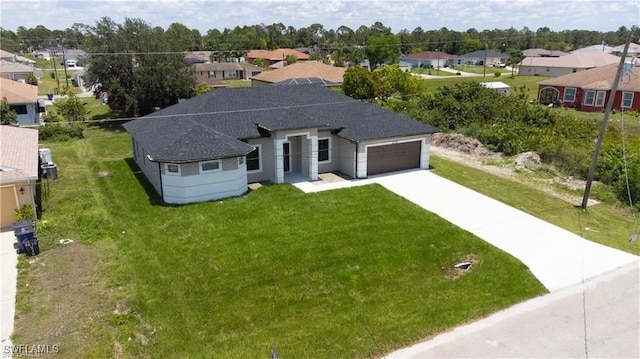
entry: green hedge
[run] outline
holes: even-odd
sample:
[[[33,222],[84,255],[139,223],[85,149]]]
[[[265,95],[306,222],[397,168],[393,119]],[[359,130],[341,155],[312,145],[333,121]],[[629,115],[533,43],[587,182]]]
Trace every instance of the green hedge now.
[[[84,137],[84,128],[83,124],[75,124],[70,126],[66,125],[53,124],[50,124],[39,127],[39,140],[60,141],[67,141],[71,139],[76,138],[80,139]]]

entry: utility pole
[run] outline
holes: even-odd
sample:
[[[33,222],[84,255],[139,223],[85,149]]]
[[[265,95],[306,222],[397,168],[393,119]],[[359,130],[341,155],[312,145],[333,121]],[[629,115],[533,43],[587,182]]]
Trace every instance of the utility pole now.
[[[65,50],[64,45],[62,45],[63,61],[64,70],[66,85],[66,91],[69,91],[69,84],[67,71],[67,67]]]
[[[487,59],[487,56],[488,44],[485,41],[484,63],[483,76],[484,77],[486,77]]]
[[[59,77],[58,77],[56,65],[55,66],[56,61],[51,51],[51,47],[49,49],[49,53],[50,57],[53,67],[53,74],[55,78],[57,83],[57,87],[54,92],[54,93],[59,94],[59,90],[60,86]],[[50,45],[51,46],[51,42]]]
[[[607,127],[607,123],[612,109],[619,82],[624,66],[629,46],[632,38],[633,30],[630,30],[627,41],[624,48],[615,77],[610,93],[603,119],[597,139],[594,153],[589,170],[585,187],[585,190],[581,206],[584,211],[587,207],[588,201],[593,180],[595,170],[604,135]]]

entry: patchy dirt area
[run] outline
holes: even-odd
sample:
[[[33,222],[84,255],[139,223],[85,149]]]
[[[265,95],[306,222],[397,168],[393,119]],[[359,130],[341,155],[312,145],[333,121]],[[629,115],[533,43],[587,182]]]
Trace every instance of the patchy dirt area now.
[[[500,153],[491,152],[477,140],[458,134],[437,133],[433,136],[431,144],[431,153],[437,156],[508,179],[512,180],[536,189],[575,205],[579,205],[582,200],[582,196],[570,194],[568,190],[580,190],[585,188],[585,181],[575,179],[571,177],[565,178],[549,176],[540,176],[535,174],[535,170],[539,169],[543,165],[538,154],[534,152],[526,152],[513,157],[507,157]],[[598,204],[596,200],[589,199],[589,205]]]
[[[91,342],[109,326],[107,315],[113,311],[113,303],[105,298],[111,298],[113,289],[108,286],[109,279],[106,274],[110,272],[96,247],[70,242],[42,252],[38,257],[20,257],[19,269],[18,298],[14,336],[14,344],[29,345],[49,345],[50,351],[43,353],[39,353],[37,357],[88,357],[92,353],[101,356],[101,350],[97,348],[100,344]]]

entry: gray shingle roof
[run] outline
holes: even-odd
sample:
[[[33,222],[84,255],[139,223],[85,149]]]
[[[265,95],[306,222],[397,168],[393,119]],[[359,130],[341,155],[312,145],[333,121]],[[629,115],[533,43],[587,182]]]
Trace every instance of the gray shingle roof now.
[[[356,142],[378,139],[436,133],[438,129],[371,104],[359,101],[316,85],[294,86],[262,86],[246,88],[219,89],[182,102],[125,124],[125,128],[147,151],[154,160],[182,162],[237,156],[250,152],[252,147],[241,141],[261,137],[258,126],[271,130],[297,129],[302,128],[341,129],[337,136]]]

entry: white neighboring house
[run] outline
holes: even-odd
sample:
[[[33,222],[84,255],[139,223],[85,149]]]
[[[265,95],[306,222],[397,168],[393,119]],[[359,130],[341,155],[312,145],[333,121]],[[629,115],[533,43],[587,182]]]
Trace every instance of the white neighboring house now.
[[[618,63],[620,59],[616,56],[607,53],[592,51],[581,51],[558,57],[528,57],[522,60],[519,66],[518,75],[523,76],[534,76],[557,77],[586,70],[613,63]]]
[[[495,91],[504,95],[508,95],[510,92],[510,86],[502,82],[487,82],[483,83],[479,84],[484,87]]]

